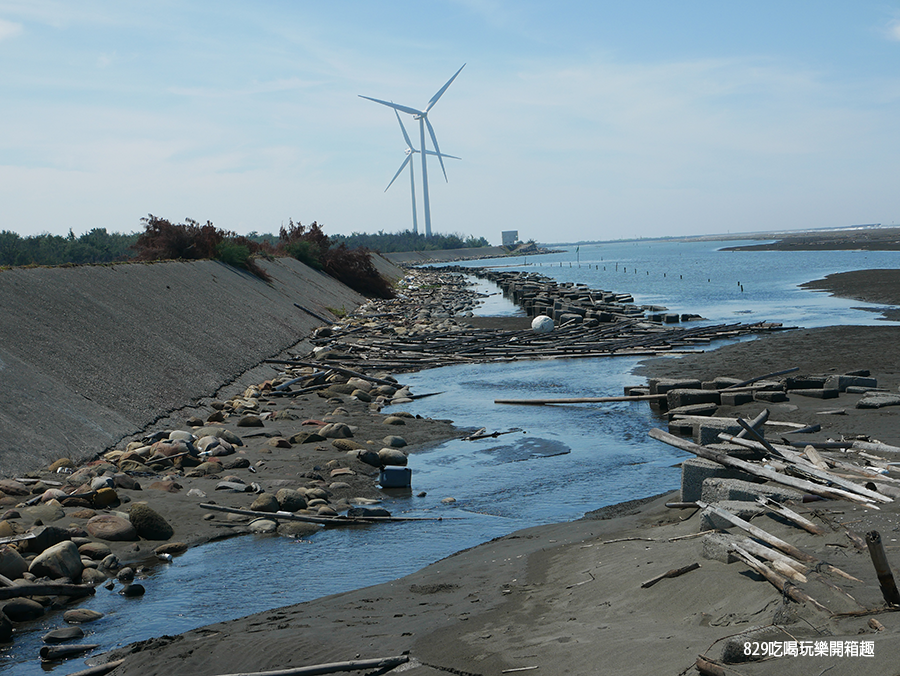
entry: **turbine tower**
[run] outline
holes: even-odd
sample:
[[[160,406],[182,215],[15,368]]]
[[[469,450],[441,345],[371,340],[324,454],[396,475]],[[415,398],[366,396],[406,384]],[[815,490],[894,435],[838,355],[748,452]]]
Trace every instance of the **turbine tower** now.
[[[410,176],[413,230],[414,234],[418,234],[417,225],[417,214],[415,192],[414,170],[412,160],[414,154],[420,152],[413,147],[411,140],[396,109],[395,114],[406,144],[406,157],[385,190],[386,192],[408,164],[410,171]],[[439,156],[455,159],[462,159],[451,155],[443,154]],[[425,150],[428,155],[439,155],[433,151]]]
[[[401,112],[412,115],[414,120],[418,120],[420,129],[420,147],[426,152],[422,152],[422,170],[423,196],[426,237],[431,236],[431,227],[430,208],[426,160],[429,153],[426,147],[425,130],[427,126],[436,154],[440,163],[445,180],[447,180],[446,172],[434,130],[427,116],[430,111],[465,66],[465,64],[447,81],[429,101],[424,110],[420,110],[391,102],[360,95],[360,97],[389,107]]]

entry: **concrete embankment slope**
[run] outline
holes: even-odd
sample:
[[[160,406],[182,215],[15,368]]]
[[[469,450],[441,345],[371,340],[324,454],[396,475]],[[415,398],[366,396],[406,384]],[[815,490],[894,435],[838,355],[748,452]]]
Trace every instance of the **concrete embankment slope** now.
[[[351,311],[366,299],[330,277],[289,258],[259,262],[272,278],[270,283],[215,261],[0,270],[0,477],[42,466],[62,456],[76,460],[89,458],[174,411],[211,395],[263,361],[293,347],[323,322],[295,305],[303,306],[315,314],[335,320],[328,308]]]

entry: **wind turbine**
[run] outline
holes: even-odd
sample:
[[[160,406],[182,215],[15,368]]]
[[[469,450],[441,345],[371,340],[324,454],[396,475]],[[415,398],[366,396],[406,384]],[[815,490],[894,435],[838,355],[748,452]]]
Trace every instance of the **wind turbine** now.
[[[422,171],[423,191],[426,237],[431,236],[431,223],[426,158],[429,153],[426,151],[425,130],[427,126],[435,151],[440,163],[446,181],[447,179],[446,172],[434,130],[427,116],[430,111],[465,66],[464,65],[447,81],[429,101],[424,110],[419,110],[411,107],[360,95],[360,97],[392,108],[398,111],[412,115],[414,120],[418,120],[420,128],[420,147],[427,152],[422,152]]]
[[[410,169],[410,178],[413,226],[413,233],[417,235],[417,214],[415,192],[414,171],[412,161],[413,154],[420,152],[413,147],[411,140],[396,109],[394,111],[406,144],[406,157],[385,190],[386,192],[408,164]],[[455,159],[462,159],[455,156],[444,154],[440,154],[426,149],[426,154]]]

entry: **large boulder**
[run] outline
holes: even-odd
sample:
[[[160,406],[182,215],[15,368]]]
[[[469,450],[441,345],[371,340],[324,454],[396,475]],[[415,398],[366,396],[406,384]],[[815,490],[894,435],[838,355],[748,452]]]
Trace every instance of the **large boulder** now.
[[[132,541],[138,539],[138,535],[136,530],[132,523],[127,519],[111,514],[102,514],[92,518],[85,524],[85,528],[91,536],[101,539],[111,541]]]
[[[280,505],[276,495],[268,493],[260,493],[253,502],[250,507],[251,510],[256,511],[273,513],[279,511]]]
[[[0,610],[13,622],[23,622],[37,619],[44,615],[45,609],[40,603],[29,598],[25,598],[19,597],[5,602]]]
[[[408,461],[407,455],[402,451],[396,448],[385,447],[378,451],[379,460],[382,466],[406,466]]]
[[[78,579],[84,567],[77,546],[70,540],[59,543],[47,549],[36,557],[29,567],[29,572],[38,577],[47,577],[53,579],[61,578]]]
[[[297,490],[288,488],[282,488],[275,495],[281,510],[293,512],[306,508],[307,504],[304,495]]]
[[[140,537],[150,540],[167,540],[174,535],[174,530],[170,524],[161,515],[144,503],[137,503],[132,506],[129,514],[130,520],[135,529]]]
[[[10,579],[16,579],[21,578],[28,569],[28,563],[21,555],[16,548],[7,546],[0,546],[0,574]]]

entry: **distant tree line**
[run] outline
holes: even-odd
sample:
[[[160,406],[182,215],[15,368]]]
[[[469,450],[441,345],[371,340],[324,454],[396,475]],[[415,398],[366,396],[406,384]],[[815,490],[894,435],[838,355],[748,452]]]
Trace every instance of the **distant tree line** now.
[[[105,263],[128,260],[134,257],[133,247],[138,239],[138,233],[126,234],[110,233],[104,228],[95,228],[76,238],[71,228],[67,236],[45,234],[23,237],[13,232],[5,230],[0,231],[0,266],[51,265]]]
[[[486,239],[458,234],[425,236],[408,231],[390,234],[381,231],[372,235],[357,233],[329,237],[315,221],[308,227],[290,220],[288,226],[280,229],[278,236],[253,232],[245,236],[218,228],[208,221],[204,224],[191,219],[177,224],[151,214],[142,220],[144,232],[128,234],[110,234],[103,228],[96,228],[76,238],[71,230],[66,237],[48,234],[23,237],[9,231],[0,231],[0,266],[95,264],[130,261],[214,259],[248,271],[268,281],[269,277],[257,261],[260,257],[289,256],[331,276],[364,295],[387,298],[393,295],[392,287],[376,270],[368,252],[372,250],[385,252],[451,249],[490,246]]]

